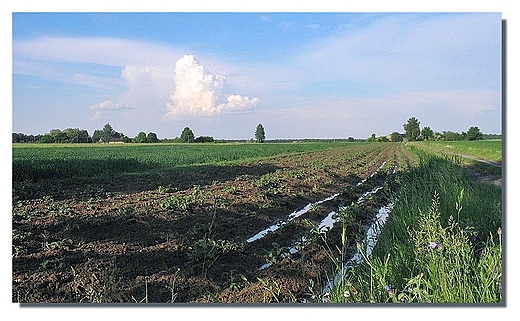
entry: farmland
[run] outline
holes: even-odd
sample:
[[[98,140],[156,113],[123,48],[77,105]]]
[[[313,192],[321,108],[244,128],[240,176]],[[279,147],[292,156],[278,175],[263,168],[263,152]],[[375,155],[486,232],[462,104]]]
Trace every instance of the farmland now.
[[[327,302],[323,290],[342,263],[353,257],[381,209],[391,204],[401,210],[415,206],[396,203],[396,198],[405,199],[401,193],[410,175],[418,175],[430,158],[419,148],[402,143],[311,143],[307,144],[281,144],[165,145],[32,147],[13,146],[13,272],[12,301],[27,303],[45,302],[166,303],[238,302],[247,303],[284,302]],[[478,215],[487,219],[479,221],[479,244],[485,243],[487,233],[501,226],[501,211],[495,211],[501,198],[500,189],[489,185],[482,193],[494,196]],[[440,185],[461,188],[460,181],[448,182],[424,189],[428,196],[421,199],[431,201]],[[440,159],[457,175],[467,176],[466,170],[456,171],[457,164]],[[389,242],[374,248],[374,254],[378,255]],[[464,205],[471,211],[476,210],[467,203],[472,196],[466,195]],[[450,198],[441,211],[457,203]],[[360,286],[352,280],[351,289]]]
[[[108,174],[152,171],[185,166],[208,164],[215,164],[301,152],[332,148],[333,145],[324,143],[276,144],[259,145],[255,144],[233,144],[208,144],[204,145],[182,144],[139,144],[125,145],[89,144],[82,145],[70,144],[45,144],[37,145],[13,144],[13,164],[16,171],[13,174],[16,180],[27,178],[35,179],[48,178],[59,178],[104,176]]]
[[[420,144],[440,153],[449,154],[460,154],[472,157],[481,160],[485,160],[499,164],[502,162],[502,140],[486,140],[482,141],[450,141],[446,142],[440,141],[426,141],[420,142]]]

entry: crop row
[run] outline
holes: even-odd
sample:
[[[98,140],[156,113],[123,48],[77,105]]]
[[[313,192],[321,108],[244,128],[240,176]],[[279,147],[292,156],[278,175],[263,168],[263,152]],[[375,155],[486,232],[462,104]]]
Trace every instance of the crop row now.
[[[321,277],[329,273],[328,267],[318,275],[313,272],[314,266],[325,267],[324,256],[309,232],[308,221],[316,226],[341,204],[348,205],[372,190],[377,191],[364,201],[362,212],[349,212],[355,221],[348,221],[349,246],[362,222],[370,220],[373,211],[381,202],[385,189],[380,188],[386,173],[393,172],[398,157],[408,157],[400,144],[371,144],[343,144],[343,148],[297,154],[248,162],[246,167],[256,169],[245,174],[184,189],[166,186],[133,194],[121,194],[83,199],[54,200],[50,197],[13,203],[13,302],[34,302],[35,298],[49,302],[129,302],[146,297],[149,302],[188,302],[213,300],[251,302],[293,301],[278,294],[263,295],[263,291],[278,289],[293,291],[295,296],[304,297],[309,285],[298,281],[295,288],[286,287],[291,277],[283,277],[299,262],[305,283],[312,277],[319,292]],[[269,226],[286,218],[288,214],[305,207],[309,212],[258,241],[248,243],[247,239]],[[279,257],[292,249],[300,233],[307,233],[305,249],[292,257]],[[329,234],[330,248],[337,246],[338,232],[335,227]],[[266,261],[274,264],[268,269],[258,270]],[[40,288],[59,289],[40,294]],[[61,280],[55,281],[47,275],[59,275]],[[382,175],[371,176],[378,168]],[[223,166],[219,170],[236,168]],[[339,195],[331,200],[329,195]]]
[[[202,145],[170,144],[119,146],[101,146],[97,145],[81,146],[55,146],[51,147],[29,146],[17,146],[12,148],[12,165],[13,181],[28,179],[35,181],[43,179],[94,177],[134,172],[143,172],[153,170],[162,170],[175,167],[240,161],[280,155],[344,147],[346,144],[316,143],[299,143],[297,144],[206,144]]]

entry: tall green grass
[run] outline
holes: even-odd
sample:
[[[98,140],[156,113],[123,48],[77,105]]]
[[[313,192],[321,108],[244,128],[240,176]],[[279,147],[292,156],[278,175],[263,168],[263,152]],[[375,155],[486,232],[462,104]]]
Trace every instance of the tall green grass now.
[[[480,141],[422,141],[414,143],[420,146],[426,146],[439,152],[444,153],[455,153],[473,156],[482,159],[498,162],[502,162],[502,140],[482,140]]]
[[[378,238],[378,242],[370,257],[365,258],[365,262],[355,267],[345,281],[331,293],[331,302],[370,302],[374,303],[389,302],[442,303],[502,303],[502,246],[501,237],[502,197],[501,190],[495,186],[473,182],[463,168],[446,159],[430,155],[416,150],[421,159],[420,165],[400,177],[401,187],[395,198],[394,205],[390,216]]]

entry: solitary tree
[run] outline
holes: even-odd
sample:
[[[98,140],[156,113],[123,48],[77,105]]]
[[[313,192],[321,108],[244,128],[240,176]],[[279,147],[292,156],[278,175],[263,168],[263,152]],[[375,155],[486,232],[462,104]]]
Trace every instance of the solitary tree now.
[[[470,127],[467,133],[466,138],[468,140],[482,140],[483,138],[483,134],[478,127],[474,126],[475,127]]]
[[[420,135],[420,126],[419,128],[420,123],[419,120],[414,117],[412,117],[408,119],[407,123],[403,125],[407,139],[410,141],[417,141]]]
[[[188,127],[185,127],[182,132],[180,137],[180,141],[182,142],[191,143],[189,142],[194,142],[195,138],[193,131]]]
[[[367,137],[367,142],[376,142],[377,140],[376,135],[374,132],[368,139]]]
[[[262,124],[258,124],[256,128],[255,134],[255,138],[257,143],[261,143],[265,142],[265,132],[264,128]]]

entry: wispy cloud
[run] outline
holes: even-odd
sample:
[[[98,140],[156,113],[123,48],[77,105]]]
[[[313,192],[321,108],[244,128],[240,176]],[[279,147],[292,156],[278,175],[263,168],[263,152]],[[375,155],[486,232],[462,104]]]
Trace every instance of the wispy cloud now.
[[[486,122],[492,119],[500,121],[501,113],[501,95],[500,91],[462,90],[447,91],[399,92],[373,97],[356,97],[350,98],[340,97],[324,99],[309,97],[296,99],[285,108],[258,109],[259,119],[269,119],[269,123],[264,125],[269,134],[275,137],[310,138],[331,138],[334,134],[338,137],[354,136],[360,138],[368,138],[373,132],[377,135],[386,135],[394,131],[403,132],[403,125],[409,117],[417,117],[421,122],[421,126],[429,126],[435,131],[466,131],[469,127],[477,125],[482,130],[489,133],[500,132],[492,123]]]
[[[330,124],[348,127],[348,135],[368,135],[372,132],[384,134],[401,128],[401,123],[411,116],[423,117],[422,121],[436,130],[463,130],[471,124],[487,130],[481,123],[485,114],[494,119],[483,121],[500,125],[501,91],[501,28],[499,14],[362,14],[339,19],[345,24],[332,21],[266,13],[250,16],[266,30],[273,30],[273,37],[264,39],[273,48],[283,46],[283,50],[269,54],[241,56],[245,50],[234,52],[232,42],[213,42],[192,32],[192,46],[182,47],[172,38],[161,42],[113,37],[39,37],[27,40],[13,40],[13,74],[79,86],[81,94],[91,93],[83,108],[87,119],[95,111],[93,118],[126,117],[127,124],[141,124],[145,119],[151,128],[160,123],[165,127],[183,123],[182,116],[189,116],[195,121],[215,120],[215,115],[224,116],[218,121],[224,123],[235,118],[236,114],[249,113],[248,118],[262,123],[274,134],[268,123],[279,124],[277,137],[322,137]],[[29,84],[44,91],[45,82],[35,82]],[[73,97],[72,102],[76,104],[83,98]],[[232,39],[246,43],[246,38]]]
[[[500,42],[500,25],[491,19],[484,19],[478,15],[435,15],[429,16],[409,14],[394,14],[371,20],[365,26],[339,28],[337,33],[309,44],[305,44],[299,55],[295,57],[292,63],[300,65],[311,76],[316,79],[340,79],[360,82],[379,87],[383,86],[389,90],[405,90],[430,89],[442,87],[448,88],[477,85],[481,87],[482,79],[490,69],[495,71],[492,75],[487,74],[489,78],[488,84],[500,89],[500,63],[501,47],[496,45]]]
[[[101,118],[102,116],[105,112],[122,111],[126,111],[136,109],[129,105],[122,103],[117,103],[110,100],[108,100],[97,104],[90,107],[91,109],[96,111],[94,115],[90,118],[93,120]]]
[[[175,48],[148,42],[115,38],[57,37],[42,37],[29,40],[13,41],[13,73],[38,77],[45,79],[106,90],[121,91],[124,84],[128,83],[130,75],[127,68],[149,68],[153,72],[161,73],[168,72],[168,66],[172,66],[182,53]]]
[[[177,51],[172,47],[146,41],[104,37],[41,37],[30,40],[22,40],[13,42],[13,56],[20,56],[42,60],[58,61],[63,62],[79,62],[100,64],[114,66],[139,65],[148,64],[152,61],[159,65],[172,62],[173,57],[178,57],[184,50]]]

